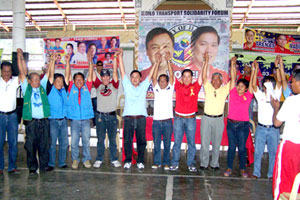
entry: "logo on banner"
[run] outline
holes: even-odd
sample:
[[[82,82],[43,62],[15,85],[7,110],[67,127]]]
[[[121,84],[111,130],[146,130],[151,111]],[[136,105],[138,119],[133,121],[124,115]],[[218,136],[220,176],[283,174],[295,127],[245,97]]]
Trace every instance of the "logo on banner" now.
[[[174,35],[175,42],[174,40],[174,47],[173,62],[178,66],[183,67],[189,64],[191,56],[192,56],[191,43],[191,37],[192,33],[197,27],[197,26],[190,24],[181,24],[173,27],[168,30]]]

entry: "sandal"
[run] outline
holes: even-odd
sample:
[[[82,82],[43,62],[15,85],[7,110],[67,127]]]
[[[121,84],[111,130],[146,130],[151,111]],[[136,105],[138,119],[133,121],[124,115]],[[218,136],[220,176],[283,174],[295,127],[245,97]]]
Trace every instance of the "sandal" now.
[[[240,170],[240,173],[243,178],[248,178],[248,173],[244,170]]]

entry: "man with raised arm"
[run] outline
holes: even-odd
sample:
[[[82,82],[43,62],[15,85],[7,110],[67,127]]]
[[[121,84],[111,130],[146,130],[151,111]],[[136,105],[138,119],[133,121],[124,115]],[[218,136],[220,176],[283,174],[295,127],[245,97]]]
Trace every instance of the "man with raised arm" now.
[[[116,115],[118,90],[119,84],[117,68],[117,57],[119,57],[119,65],[124,65],[122,57],[123,55],[122,48],[115,53],[114,57],[113,68],[112,81],[110,81],[111,77],[109,69],[102,69],[100,73],[101,79],[100,81],[96,75],[96,73],[94,70],[93,80],[94,85],[96,89],[97,99],[97,105],[96,124],[96,129],[98,141],[97,146],[97,155],[96,160],[93,167],[98,168],[101,166],[104,160],[105,145],[104,142],[107,132],[109,140],[110,159],[110,163],[115,167],[122,167],[118,160],[117,153],[116,138],[118,121]]]
[[[200,169],[207,169],[209,165],[212,170],[219,170],[219,152],[223,134],[224,126],[224,108],[226,99],[229,93],[230,85],[236,80],[233,79],[225,85],[223,85],[223,77],[221,73],[216,72],[212,74],[211,83],[207,79],[207,71],[209,60],[208,52],[204,56],[204,62],[205,60],[202,76],[202,82],[204,87],[205,95],[204,115],[203,115],[201,123],[201,139],[200,162]],[[210,142],[212,142],[212,158],[209,164],[209,151]],[[232,62],[236,62],[236,57],[234,57]]]
[[[51,171],[52,169],[48,167],[49,155],[48,148],[49,150],[49,123],[48,118],[50,115],[50,107],[47,96],[46,89],[49,73],[49,69],[41,81],[40,79],[40,75],[35,72],[29,73],[28,80],[26,79],[27,69],[22,50],[18,48],[17,52],[17,56],[19,68],[24,70],[20,70],[20,78],[22,91],[24,100],[22,116],[24,121],[26,134],[25,141],[25,147],[27,154],[27,164],[30,174],[36,174],[38,167],[42,171]],[[38,156],[39,160],[38,162],[36,154],[38,150]],[[50,61],[54,63],[54,60]]]
[[[54,73],[55,71],[55,64],[52,60],[56,60],[57,54],[55,53],[51,55],[51,59],[49,65],[49,76],[47,86],[47,91],[48,99],[50,106],[50,114],[49,118],[50,124],[50,133],[51,143],[49,151],[49,162],[48,164],[50,169],[54,169],[56,165],[56,147],[57,139],[59,144],[58,163],[58,168],[67,168],[66,161],[67,150],[69,145],[68,138],[68,120],[66,119],[66,115],[67,93],[68,87],[65,82],[65,78],[62,74],[58,73]],[[69,70],[70,66],[69,62],[70,60],[70,55],[67,54],[65,57],[66,65],[66,74]]]
[[[144,169],[144,153],[146,145],[146,141],[145,132],[147,111],[146,108],[146,96],[148,88],[150,85],[154,69],[153,67],[145,80],[141,82],[141,73],[137,70],[133,70],[130,74],[130,80],[126,77],[124,66],[120,64],[120,71],[125,97],[125,103],[123,115],[124,119],[124,142],[125,158],[126,156],[124,167],[126,169],[130,169],[132,160],[132,147],[133,135],[135,131],[137,142],[137,148],[138,152],[137,167],[140,169]],[[121,63],[122,61],[122,57],[119,57]]]
[[[153,67],[155,68],[152,80],[153,85],[154,97],[154,110],[152,130],[154,145],[154,164],[151,168],[155,169],[159,168],[163,164],[165,170],[169,170],[170,162],[170,154],[171,138],[173,130],[173,125],[172,121],[173,115],[173,101],[174,85],[174,81],[173,70],[171,64],[171,54],[167,53],[164,58],[159,54],[155,54],[155,61]],[[158,67],[162,61],[163,58],[168,66],[169,76],[166,74],[161,74],[158,78]],[[161,160],[161,136],[163,136],[164,151],[163,156],[163,162]]]
[[[71,72],[68,67],[68,69],[65,74],[66,78],[66,84],[70,86],[68,88],[67,111],[67,117],[71,122],[71,143],[72,165],[72,169],[77,169],[80,161],[79,152],[79,146],[80,134],[82,139],[82,151],[83,155],[82,160],[83,166],[86,168],[91,168],[91,164],[90,162],[91,158],[90,153],[90,136],[91,132],[90,127],[90,119],[94,117],[94,114],[91,100],[90,93],[92,86],[93,67],[94,67],[92,59],[92,53],[90,50],[87,55],[87,59],[89,64],[89,68],[87,81],[85,82],[84,78],[84,74],[80,72],[73,74],[73,82],[71,79]]]

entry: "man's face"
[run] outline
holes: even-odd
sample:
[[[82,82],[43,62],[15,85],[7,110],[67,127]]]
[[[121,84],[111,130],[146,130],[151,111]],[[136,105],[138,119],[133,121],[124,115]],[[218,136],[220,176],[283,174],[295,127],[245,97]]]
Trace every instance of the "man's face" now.
[[[6,66],[4,65],[1,71],[1,76],[3,79],[3,80],[7,82],[8,81],[9,81],[12,75],[12,70],[10,66]]]
[[[96,53],[96,47],[97,46],[93,45],[91,46],[90,46],[89,50],[91,51],[92,55],[95,55]]]
[[[105,48],[107,43],[107,42],[106,38],[102,37],[104,38],[101,38],[101,42],[102,48]]]
[[[299,94],[300,92],[300,81],[298,81],[294,78],[292,78],[292,80],[291,87],[294,94]]]
[[[222,84],[222,81],[219,75],[214,75],[212,78],[211,82],[212,86],[216,89],[220,88]]]
[[[77,88],[81,88],[84,84],[84,80],[82,76],[80,75],[76,75],[75,78],[74,83]]]
[[[55,40],[55,45],[58,49],[60,47],[61,41],[59,40]]]
[[[81,52],[79,53],[84,54],[86,51],[86,47],[85,43],[80,43],[80,45],[78,47],[78,52]]]
[[[157,35],[150,41],[148,43],[147,52],[147,56],[148,56],[151,63],[153,65],[155,61],[155,59],[154,57],[157,52],[161,54],[162,58],[163,58],[168,54],[173,55],[174,47],[171,39],[167,33],[162,33],[164,34]],[[162,61],[160,65],[162,65],[166,66],[167,64],[166,60],[164,59],[162,59]]]
[[[111,41],[111,47],[115,47],[116,43],[117,42],[115,38],[114,37]]]
[[[130,80],[133,86],[137,87],[140,83],[141,79],[141,78],[138,72],[133,73],[130,77]]]
[[[277,39],[276,41],[279,46],[283,48],[285,48],[285,46],[287,42],[287,40],[285,36],[284,35],[280,35]]]
[[[184,72],[184,74],[182,76],[182,81],[184,85],[188,85],[192,83],[192,77],[191,73],[187,71],[188,72]]]
[[[60,63],[61,61],[61,57],[62,56],[58,55],[57,54],[56,63]]]
[[[61,77],[57,77],[54,82],[53,84],[55,88],[59,90],[62,89],[63,85],[63,78]]]
[[[108,60],[109,61],[111,57],[111,55],[110,54],[106,54],[106,60]]]
[[[158,83],[161,89],[165,89],[167,87],[168,83],[167,78],[165,76],[161,76],[159,79]]]
[[[248,31],[245,35],[247,43],[252,44],[254,41],[254,33],[252,31]]]
[[[46,40],[46,44],[47,48],[50,48],[51,44],[51,41],[50,40]]]
[[[70,56],[73,52],[73,50],[72,46],[69,45],[65,48],[67,49],[67,52]]]
[[[251,67],[247,65],[245,65],[244,68],[244,75],[251,75]]]
[[[101,76],[102,81],[104,85],[108,85],[110,80],[110,76],[106,75],[105,76]]]
[[[194,46],[193,52],[193,56],[195,57],[198,62],[202,63],[203,61],[204,54],[207,50],[209,58],[209,63],[211,66],[217,56],[219,44],[218,43],[218,38],[216,34],[214,33],[204,33],[199,37]]]
[[[96,65],[96,69],[99,74],[103,68],[103,64],[100,63]]]
[[[30,80],[28,80],[28,82],[31,86],[33,88],[39,88],[40,86],[40,76],[36,74],[35,74],[33,75],[32,75]]]
[[[239,95],[243,95],[247,90],[246,86],[241,82],[237,85],[237,91]]]

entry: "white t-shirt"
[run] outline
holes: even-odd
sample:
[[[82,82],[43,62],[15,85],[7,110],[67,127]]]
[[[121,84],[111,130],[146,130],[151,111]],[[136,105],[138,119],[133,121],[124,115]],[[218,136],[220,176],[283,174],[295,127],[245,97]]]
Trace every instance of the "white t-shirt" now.
[[[88,64],[87,55],[86,53],[82,54],[79,52],[77,52],[72,58],[71,62],[69,63],[74,64]]]
[[[158,83],[157,83],[153,90],[154,90],[154,111],[153,120],[163,120],[171,118],[173,118],[173,101],[174,84],[172,85],[168,84],[168,85],[165,89],[161,89]]]
[[[0,111],[3,112],[10,112],[16,109],[16,100],[17,90],[20,84],[19,85],[19,80],[17,76],[13,76],[8,82],[5,82],[0,76]]]
[[[286,99],[277,115],[277,119],[280,121],[285,122],[285,125],[283,133],[283,140],[288,140],[294,143],[300,144],[300,94],[292,96],[291,96]]]
[[[274,111],[270,102],[267,97],[265,92],[263,92],[259,89],[258,88],[256,92],[254,92],[254,95],[257,101],[258,105],[258,121],[260,124],[267,125],[273,125],[273,115]],[[280,99],[281,93],[281,88],[279,89],[276,88],[274,91],[275,95],[277,99]]]

